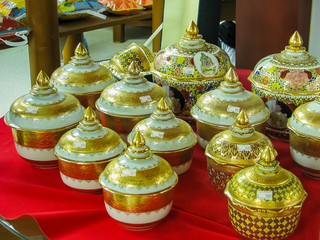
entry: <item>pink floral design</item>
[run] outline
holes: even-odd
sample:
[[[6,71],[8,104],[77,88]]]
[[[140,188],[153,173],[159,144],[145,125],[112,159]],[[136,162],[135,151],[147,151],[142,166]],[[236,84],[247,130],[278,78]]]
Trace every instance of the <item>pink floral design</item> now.
[[[308,81],[309,80],[308,75],[306,72],[295,70],[297,71],[292,71],[287,73],[285,77],[285,79],[288,83],[288,87],[289,86],[292,88],[296,89],[304,87],[305,85]]]
[[[180,76],[181,74],[181,69],[179,68],[175,68],[174,73],[175,76]]]

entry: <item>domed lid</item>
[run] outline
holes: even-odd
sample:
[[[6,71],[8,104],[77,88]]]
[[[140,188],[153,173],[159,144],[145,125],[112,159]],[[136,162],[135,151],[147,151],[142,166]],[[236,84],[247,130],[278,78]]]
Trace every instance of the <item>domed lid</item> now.
[[[320,140],[320,97],[318,94],[315,101],[309,102],[301,105],[297,108],[294,111],[291,117],[288,122],[288,128],[300,135],[306,135],[310,137],[315,138]]]
[[[232,125],[236,121],[236,117],[242,109],[248,114],[250,123],[254,125],[267,121],[270,115],[269,111],[261,99],[256,95],[244,89],[237,75],[231,67],[225,76],[223,81],[218,88],[203,94],[197,101],[191,110],[191,115],[198,121],[206,123],[211,125],[228,126]]]
[[[61,91],[74,94],[79,94],[92,93],[101,91],[111,84],[115,82],[115,80],[112,75],[109,69],[101,65],[94,62],[91,57],[87,55],[87,51],[83,44],[79,43],[75,50],[75,54],[69,62],[69,63],[59,68],[54,71],[51,78],[51,82]]]
[[[156,108],[158,102],[162,97],[166,97],[166,93],[164,89],[154,83],[149,82],[141,75],[137,64],[133,61],[130,65],[127,75],[120,81],[113,84],[107,87],[102,93],[96,104],[97,109],[104,113],[112,115],[138,116],[141,115],[150,115]]]
[[[159,192],[169,188],[175,186],[178,180],[176,173],[172,169],[169,163],[164,159],[153,154],[146,145],[145,140],[142,135],[138,132],[134,137],[132,141],[132,145],[128,147],[124,154],[112,160],[101,174],[99,180],[102,187],[115,191],[128,194],[147,194]]]
[[[134,60],[139,68],[139,69],[143,75],[148,74],[150,70],[150,65],[154,60],[154,55],[148,48],[143,45],[135,43],[131,43],[128,47],[114,54],[110,61],[106,61],[101,63],[101,65],[108,67],[112,73],[116,78],[121,79],[128,71],[130,65]]]
[[[266,91],[272,95],[277,94],[287,94],[290,98],[301,97],[301,95],[307,95],[314,94],[320,91],[320,60],[310,55],[302,45],[303,43],[302,39],[299,33],[296,31],[289,40],[289,46],[286,46],[284,50],[280,53],[268,56],[259,61],[250,75],[248,79],[258,88],[262,91]]]
[[[61,159],[74,161],[81,162],[91,162],[109,159],[114,157],[118,155],[126,149],[126,145],[121,139],[119,135],[111,129],[103,127],[100,123],[96,118],[95,112],[89,106],[84,113],[82,120],[77,127],[69,131],[62,136],[59,141],[55,148],[55,154]]]
[[[301,207],[307,195],[299,179],[295,175],[279,166],[279,162],[275,160],[275,150],[272,150],[268,145],[260,155],[260,160],[253,166],[243,169],[236,173],[226,186],[225,193],[231,202],[236,205],[246,208],[252,211],[258,211],[263,212],[274,211],[278,212],[280,211],[297,207]]]
[[[264,135],[258,132],[256,132],[249,122],[249,119],[247,115],[244,110],[241,110],[236,119],[236,121],[229,129],[219,133],[214,136],[209,143],[206,148],[205,154],[219,164],[226,165],[230,165],[242,168],[250,166],[257,162],[265,146],[269,146],[273,149],[271,141]]]
[[[45,130],[61,128],[77,123],[81,120],[84,110],[79,101],[74,96],[60,92],[51,84],[49,82],[49,77],[41,70],[36,79],[36,83],[30,91],[29,93],[20,97],[14,101],[5,117],[6,122],[9,126],[17,129],[38,130]]]
[[[197,137],[196,135],[188,123],[180,119],[176,118],[172,111],[170,110],[167,101],[162,97],[157,106],[157,108],[150,117],[139,122],[128,136],[128,142],[132,143],[133,138],[136,133],[139,132],[143,135],[146,141],[147,146],[153,151],[171,151],[178,150],[186,148],[193,146],[197,143]]]
[[[163,50],[158,52],[155,58],[155,62],[151,66],[151,72],[159,77],[172,80],[195,81],[219,80],[223,78],[227,71],[231,66],[229,57],[224,50],[215,45],[207,43],[202,39],[202,35],[198,34],[199,32],[198,28],[194,22],[192,21],[186,30],[186,34],[182,38],[179,43],[168,46]]]

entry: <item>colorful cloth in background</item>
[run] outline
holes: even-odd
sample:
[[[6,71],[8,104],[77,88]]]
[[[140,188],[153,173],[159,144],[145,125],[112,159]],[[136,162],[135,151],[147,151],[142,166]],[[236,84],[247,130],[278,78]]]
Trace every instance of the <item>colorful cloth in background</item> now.
[[[25,4],[25,0],[1,0],[0,3],[0,14],[5,16],[9,16],[17,20],[21,20],[25,18],[26,18]]]
[[[97,0],[57,0],[57,6],[59,18],[63,20],[75,19],[85,17],[89,15],[95,15],[95,13],[100,13],[105,11],[106,7],[98,2]],[[9,16],[15,19],[20,21],[26,18],[25,0],[0,0],[0,14],[5,16]]]
[[[20,22],[19,22],[12,18],[7,16],[1,16],[0,14],[0,45],[4,43],[10,46],[15,46],[27,44],[26,36],[29,33],[31,29],[27,26]],[[25,40],[18,42],[14,41],[21,40],[21,38]],[[15,42],[11,44],[10,43],[11,41]]]
[[[129,0],[132,1],[146,8],[152,8],[153,2],[153,0]]]
[[[143,6],[140,5],[135,2],[128,0],[99,0],[99,2],[106,6],[108,11],[114,14],[119,15],[127,15],[137,11],[140,11],[144,9]]]
[[[75,0],[74,1],[70,0],[58,0],[58,10],[59,18],[63,20],[67,20],[80,18],[85,17],[89,15],[96,15],[93,13],[100,13],[105,11],[106,7],[95,0],[87,0],[83,1]]]

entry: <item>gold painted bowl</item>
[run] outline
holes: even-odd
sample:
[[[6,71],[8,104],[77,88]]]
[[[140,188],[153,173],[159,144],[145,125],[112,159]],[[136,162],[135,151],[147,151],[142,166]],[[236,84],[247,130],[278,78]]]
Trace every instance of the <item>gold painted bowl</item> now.
[[[178,174],[184,173],[190,168],[193,154],[193,148],[197,141],[197,137],[193,130],[188,123],[180,119],[176,118],[170,109],[168,104],[163,97],[159,102],[156,109],[150,117],[139,122],[134,128],[128,136],[128,141],[131,145],[136,132],[140,132],[146,140],[146,144],[152,152],[165,159],[170,163],[174,171]]]
[[[200,95],[212,89],[217,88],[228,70],[231,66],[230,60],[226,52],[217,46],[209,43],[202,39],[202,35],[198,34],[199,30],[195,23],[192,21],[186,30],[186,35],[182,37],[179,43],[171,45],[158,52],[155,58],[155,62],[151,66],[151,70],[154,82],[160,85],[170,87],[170,97],[173,101],[176,100],[177,105],[173,110],[174,113],[180,117],[190,117],[190,109],[196,102]]]
[[[248,239],[282,239],[287,237],[294,231],[298,224],[303,203],[307,195],[300,181],[295,175],[279,166],[279,162],[275,160],[274,152],[268,145],[261,154],[260,159],[255,166],[248,167],[236,173],[226,186],[225,193],[228,198],[229,212],[229,216],[234,229],[244,237]]]
[[[290,138],[290,150],[292,158],[305,174],[320,180],[320,98],[319,96],[315,101],[306,103],[301,105],[295,109],[291,117],[288,121],[289,134]]]
[[[82,117],[84,110],[79,101],[74,96],[60,92],[49,83],[49,78],[42,70],[38,76],[35,84],[28,94],[22,96],[14,101],[10,108],[10,110],[5,116],[5,121],[7,125],[11,127],[15,143],[16,149],[19,155],[34,166],[41,168],[52,168],[58,166],[58,161],[53,152],[53,149],[63,134],[76,126]]]
[[[195,106],[191,110],[191,115],[196,121],[199,144],[205,149],[207,145],[214,135],[224,130],[227,130],[236,120],[237,115],[243,110],[247,113],[251,124],[255,129],[257,131],[265,133],[266,124],[270,114],[263,102],[258,96],[244,89],[242,85],[239,81],[238,77],[234,70],[231,67],[225,77],[225,79],[217,89],[208,92],[202,95],[198,100]]]
[[[289,44],[281,53],[269,55],[258,62],[253,71],[248,78],[252,84],[252,90],[264,100],[271,113],[267,128],[268,134],[276,138],[288,140],[289,134],[287,127],[287,119],[291,117],[292,113],[296,107],[306,102],[314,100],[317,94],[320,93],[320,59],[310,55],[302,45],[302,39],[297,30],[289,40]]]
[[[261,153],[267,145],[268,146],[273,149],[273,146],[270,140],[263,134],[254,130],[254,129],[249,122],[248,116],[243,109],[237,117],[235,122],[229,129],[219,133],[214,136],[209,143],[206,148],[205,154],[207,158],[207,166],[210,182],[216,190],[222,193],[224,192],[227,182],[233,177],[233,175],[244,168],[254,165],[259,159]]]
[[[103,66],[107,67],[118,80],[121,80],[126,74],[131,63],[134,61],[137,65],[141,73],[144,75],[152,74],[150,72],[150,65],[154,60],[154,56],[152,52],[145,46],[140,44],[132,43],[125,49],[118,52],[112,57],[110,61],[106,61],[99,63]]]
[[[127,228],[133,230],[143,230],[148,229],[154,226],[164,219],[169,213],[171,209],[173,200],[173,192],[178,180],[177,174],[172,169],[169,163],[162,158],[152,153],[145,143],[143,136],[138,132],[134,137],[132,141],[132,145],[128,147],[124,154],[112,160],[101,174],[99,180],[103,188],[105,206],[107,211],[111,217]]]
[[[69,63],[59,68],[54,71],[51,77],[51,83],[60,91],[71,94],[78,98],[80,102],[85,108],[89,106],[93,109],[95,109],[95,101],[99,98],[101,93],[106,87],[110,85],[116,81],[109,69],[94,62],[91,57],[87,55],[87,51],[83,44],[80,42],[75,50],[75,54],[72,59]]]
[[[134,61],[133,61],[130,66],[127,74],[122,80],[107,87],[102,93],[96,104],[97,109],[100,111],[100,117],[102,125],[110,128],[119,133],[123,140],[127,142],[127,136],[138,122],[150,116],[157,106],[157,104],[161,98],[166,97],[166,93],[164,89],[157,85],[146,80],[140,73],[138,67]]]
[[[76,128],[70,130],[61,137],[55,148],[54,152],[58,159],[61,178],[66,185],[77,191],[92,193],[101,191],[102,189],[99,183],[99,176],[113,157],[117,157],[126,149],[126,145],[117,133],[110,129],[103,127],[97,119],[96,121],[96,115],[92,108],[88,107],[85,112],[82,120]]]

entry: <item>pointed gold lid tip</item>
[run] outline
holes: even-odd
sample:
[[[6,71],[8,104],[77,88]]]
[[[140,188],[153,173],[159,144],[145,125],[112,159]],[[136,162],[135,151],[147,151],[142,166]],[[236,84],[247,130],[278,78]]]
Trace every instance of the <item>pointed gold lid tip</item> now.
[[[87,50],[83,44],[83,43],[80,42],[77,46],[74,53],[75,53],[75,56],[79,57],[83,57],[87,55]]]
[[[139,67],[138,66],[135,61],[132,61],[128,68],[128,73],[131,75],[139,75],[140,71]]]
[[[144,147],[145,145],[145,140],[141,133],[138,131],[134,136],[132,142],[132,146],[138,148]]]
[[[190,36],[194,37],[198,35],[197,34],[199,33],[199,30],[197,26],[194,22],[195,21],[191,21],[191,22],[187,28],[186,31],[187,35]]]
[[[167,101],[166,102],[165,98],[161,98],[157,106],[157,109],[160,111],[168,111],[169,109],[169,107]]]
[[[303,44],[303,40],[301,36],[298,32],[299,31],[295,31],[293,35],[290,37],[289,41],[289,45],[294,48],[300,48]]]
[[[41,70],[38,75],[36,81],[37,85],[41,86],[45,86],[49,84],[50,81],[48,75],[42,70]]]
[[[275,159],[275,155],[277,154],[275,149],[271,149],[270,146],[267,146],[262,152],[260,156],[260,158],[262,162],[262,163],[266,164],[270,165],[269,164],[273,163]]]
[[[227,72],[224,78],[226,82],[230,83],[234,83],[238,82],[239,78],[234,69],[231,67]]]
[[[84,120],[88,122],[92,122],[96,120],[96,114],[93,109],[89,106],[85,111],[83,117]]]
[[[240,125],[244,126],[245,124],[245,126],[248,125],[249,121],[249,120],[248,116],[244,110],[240,110],[242,111],[237,115],[236,120],[237,124]]]

